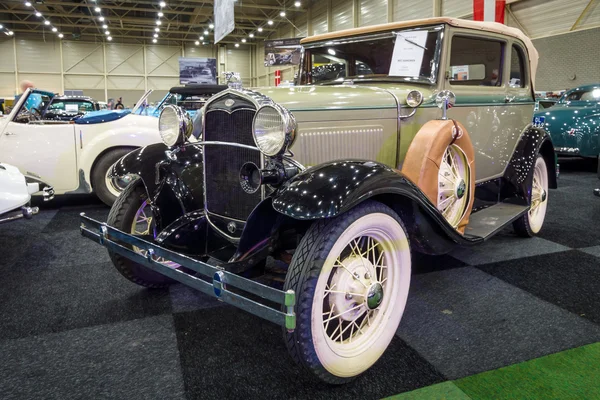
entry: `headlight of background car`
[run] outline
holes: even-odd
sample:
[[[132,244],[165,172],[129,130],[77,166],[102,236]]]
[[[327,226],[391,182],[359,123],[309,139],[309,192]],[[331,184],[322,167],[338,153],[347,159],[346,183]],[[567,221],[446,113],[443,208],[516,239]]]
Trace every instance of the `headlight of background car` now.
[[[255,116],[253,126],[253,135],[255,143],[259,150],[264,154],[268,156],[275,156],[283,153],[292,142],[294,138],[296,130],[296,122],[292,114],[287,110],[276,105],[268,105],[260,108]]]
[[[174,105],[166,105],[160,113],[159,122],[159,132],[163,143],[169,147],[173,147],[177,145],[181,145],[185,143],[185,140],[189,138],[192,132],[193,126],[190,116],[185,111],[179,107]]]

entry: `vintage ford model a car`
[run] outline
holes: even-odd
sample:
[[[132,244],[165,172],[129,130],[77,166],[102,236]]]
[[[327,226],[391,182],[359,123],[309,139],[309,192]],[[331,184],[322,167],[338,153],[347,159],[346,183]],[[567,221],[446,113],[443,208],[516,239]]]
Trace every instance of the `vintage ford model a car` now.
[[[298,363],[328,383],[342,383],[364,372],[379,359],[395,334],[405,309],[411,276],[411,251],[442,255],[458,245],[475,246],[512,223],[517,234],[528,237],[540,232],[546,211],[549,188],[556,187],[555,159],[551,140],[542,127],[532,125],[533,87],[538,55],[530,40],[517,30],[497,24],[437,18],[343,31],[307,38],[297,87],[226,90],[211,98],[193,120],[180,108],[169,105],[161,112],[159,127],[164,143],[148,146],[125,156],[113,166],[113,176],[138,175],[114,203],[106,224],[81,215],[81,234],[106,246],[117,269],[129,280],[156,289],[177,281],[283,326],[288,351]],[[329,63],[336,65],[335,81],[315,79],[314,68]],[[519,87],[508,85],[510,78],[520,78]],[[186,142],[192,134],[198,141]]]

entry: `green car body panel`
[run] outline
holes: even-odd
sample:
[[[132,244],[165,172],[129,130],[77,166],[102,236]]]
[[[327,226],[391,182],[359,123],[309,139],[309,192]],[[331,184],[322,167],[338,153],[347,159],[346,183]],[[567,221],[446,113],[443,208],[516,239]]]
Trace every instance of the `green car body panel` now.
[[[569,100],[569,96],[576,91],[600,91],[600,84],[583,86],[567,91],[553,107],[536,112],[535,117],[545,117],[544,127],[551,136],[557,155],[562,156],[598,157],[600,153],[600,99],[593,101]]]

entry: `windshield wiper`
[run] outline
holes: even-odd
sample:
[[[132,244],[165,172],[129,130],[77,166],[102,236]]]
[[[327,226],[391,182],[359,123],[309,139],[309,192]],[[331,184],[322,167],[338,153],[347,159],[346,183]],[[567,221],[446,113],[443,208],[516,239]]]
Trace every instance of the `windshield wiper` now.
[[[397,32],[393,32],[393,34],[414,45],[425,50],[427,50],[427,48],[426,47],[419,44],[409,39],[408,39],[401,34]]]

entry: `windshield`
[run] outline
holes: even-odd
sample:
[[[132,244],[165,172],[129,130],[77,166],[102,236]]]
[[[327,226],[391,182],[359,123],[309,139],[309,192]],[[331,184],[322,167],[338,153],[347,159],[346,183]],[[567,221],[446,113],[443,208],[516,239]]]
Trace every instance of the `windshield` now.
[[[56,110],[62,110],[67,112],[82,113],[86,113],[92,111],[94,111],[94,107],[92,103],[88,101],[83,100],[71,99],[67,100],[56,100],[52,102],[47,111]]]
[[[360,38],[345,38],[321,43],[305,49],[303,63],[304,67],[300,76],[300,84],[331,84],[340,83],[347,79],[355,81],[405,81],[431,83],[436,81],[438,58],[441,42],[440,38],[443,27],[439,26],[426,29],[394,31]]]
[[[594,87],[592,88],[580,89],[576,89],[569,92],[565,94],[561,100],[561,102],[600,102],[600,87]]]

